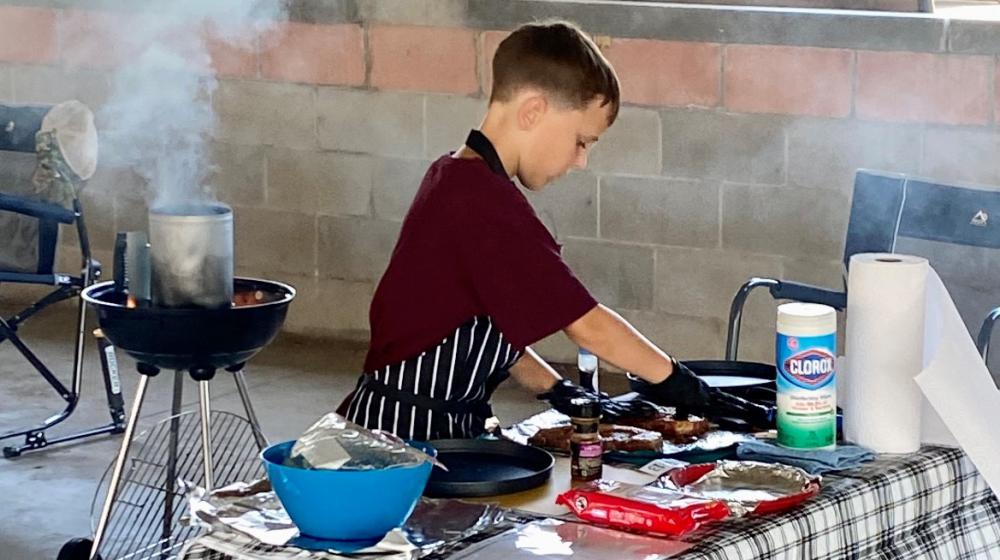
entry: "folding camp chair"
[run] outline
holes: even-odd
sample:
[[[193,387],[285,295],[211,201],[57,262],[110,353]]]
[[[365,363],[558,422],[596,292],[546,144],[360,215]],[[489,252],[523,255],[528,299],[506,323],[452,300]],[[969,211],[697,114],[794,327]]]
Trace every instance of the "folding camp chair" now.
[[[77,101],[54,106],[0,106],[0,151],[35,153],[38,161],[32,181],[33,191],[26,193],[22,185],[0,185],[0,218],[21,235],[8,235],[1,243],[9,249],[19,241],[32,241],[31,233],[37,231],[34,267],[12,266],[9,258],[0,262],[0,283],[45,285],[54,287],[51,292],[10,317],[0,317],[0,342],[9,341],[23,357],[66,403],[63,409],[33,427],[0,433],[0,440],[23,437],[23,444],[4,447],[3,454],[8,458],[53,444],[104,434],[121,433],[125,425],[124,405],[113,347],[103,337],[97,336],[106,393],[111,420],[107,425],[51,439],[46,436],[47,430],[67,419],[79,405],[86,333],[86,307],[82,299],[77,300],[72,376],[68,385],[63,383],[25,342],[17,329],[35,314],[56,303],[78,297],[81,291],[101,277],[101,265],[92,257],[85,223],[78,194],[96,164],[96,136],[90,111]],[[54,271],[60,224],[75,226],[82,258],[81,271],[75,275]],[[86,144],[88,134],[92,135],[92,161],[74,152]]]
[[[982,322],[982,316],[1000,301],[1000,225],[992,217],[1000,217],[1000,192],[966,186],[949,185],[907,175],[859,170],[856,176],[843,260],[846,270],[851,256],[857,253],[876,252],[911,254],[926,257],[946,284],[971,333],[979,327],[978,346],[996,381],[1000,376],[1000,365],[988,362],[988,347],[993,325],[1000,317],[1000,308],[993,309]],[[791,281],[754,277],[740,288],[732,301],[725,358],[732,361],[737,355],[743,306],[750,291],[765,286],[774,298],[826,304],[842,310],[846,307],[847,291],[828,290]]]

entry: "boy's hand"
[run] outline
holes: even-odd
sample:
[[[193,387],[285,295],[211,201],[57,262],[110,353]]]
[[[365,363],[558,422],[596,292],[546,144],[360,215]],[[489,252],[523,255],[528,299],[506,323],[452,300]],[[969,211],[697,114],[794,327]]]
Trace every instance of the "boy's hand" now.
[[[554,384],[548,391],[537,395],[537,399],[547,401],[556,410],[567,415],[571,415],[572,411],[572,401],[578,399],[599,400],[598,395],[578,385],[567,379],[561,379]]]
[[[572,409],[571,403],[574,399],[585,398],[599,401],[601,405],[602,421],[611,422],[624,418],[640,418],[652,415],[656,413],[655,409],[642,401],[637,399],[632,401],[616,401],[612,399],[605,393],[597,393],[584,388],[566,379],[561,379],[550,390],[537,396],[538,399],[548,401],[555,409],[564,414],[570,415]]]
[[[637,389],[646,398],[659,405],[675,407],[679,412],[691,412],[703,414],[712,405],[711,389],[706,383],[687,367],[671,357],[673,371],[665,380],[659,383],[646,383]]]

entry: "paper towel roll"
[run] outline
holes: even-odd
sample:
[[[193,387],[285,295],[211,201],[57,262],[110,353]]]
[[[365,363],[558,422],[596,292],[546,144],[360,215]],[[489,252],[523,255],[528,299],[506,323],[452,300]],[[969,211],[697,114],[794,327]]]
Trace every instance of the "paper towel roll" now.
[[[937,442],[961,446],[996,495],[1000,496],[1000,432],[1000,390],[995,383],[944,284],[932,269],[928,277],[928,303],[926,317],[928,335],[925,350],[926,368],[915,378],[929,404],[925,406],[922,429],[924,442]],[[934,432],[935,422],[939,428]]]
[[[847,319],[845,345],[849,368],[845,375],[843,401],[845,437],[849,440],[882,453],[905,453],[918,451],[921,440],[921,410],[922,394],[914,378],[923,368],[926,284],[929,265],[926,259],[905,255],[869,254],[852,255],[849,269]]]

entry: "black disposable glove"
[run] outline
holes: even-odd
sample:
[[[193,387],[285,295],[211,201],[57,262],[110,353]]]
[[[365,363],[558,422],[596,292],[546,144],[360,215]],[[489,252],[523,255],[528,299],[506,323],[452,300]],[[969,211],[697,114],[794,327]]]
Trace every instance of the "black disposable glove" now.
[[[712,389],[690,369],[672,357],[673,372],[663,381],[659,383],[646,383],[637,388],[638,392],[644,397],[656,404],[677,408],[678,414],[693,413],[703,414],[711,407],[711,397]]]
[[[686,366],[671,358],[674,370],[668,378],[659,384],[644,384],[637,388],[639,393],[649,400],[661,405],[675,407],[679,415],[693,413],[710,418],[726,417],[740,419],[757,428],[769,428],[774,426],[774,409],[756,404],[708,385]]]
[[[547,392],[538,395],[537,399],[547,401],[558,411],[569,416],[572,410],[571,401],[580,398],[596,399],[600,401],[602,412],[602,419],[606,422],[613,422],[618,419],[625,418],[641,418],[655,413],[656,409],[638,399],[631,401],[619,401],[611,399],[606,393],[597,393],[584,388],[567,379],[563,379],[558,382]]]
[[[647,401],[641,398],[633,398],[626,400],[614,399],[605,392],[600,392],[599,395],[603,411],[603,420],[608,423],[616,423],[628,419],[640,419],[653,417],[662,412],[662,408]]]

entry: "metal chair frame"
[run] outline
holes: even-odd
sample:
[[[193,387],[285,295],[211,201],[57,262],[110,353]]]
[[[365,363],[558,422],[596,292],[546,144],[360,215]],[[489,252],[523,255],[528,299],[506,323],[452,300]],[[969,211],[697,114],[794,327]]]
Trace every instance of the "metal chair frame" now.
[[[1000,211],[1000,192],[980,190],[942,184],[900,174],[884,173],[860,169],[857,173],[843,260],[846,268],[852,255],[865,252],[895,252],[896,239],[901,235],[913,238],[1000,249],[1000,236],[991,235],[985,227],[961,232],[945,229],[948,222],[941,217],[971,219],[973,225],[984,217],[988,221],[992,210]],[[783,299],[830,305],[839,311],[846,309],[847,301],[846,284],[843,292],[785,280],[754,277],[739,288],[731,304],[728,326],[725,359],[737,360],[743,309],[747,298],[754,289],[766,287],[774,300]],[[986,315],[976,339],[983,361],[987,360],[993,330],[1000,317],[1000,307],[996,307]],[[906,207],[907,196],[935,202],[913,208]],[[885,222],[885,215],[897,216],[894,223]]]
[[[46,431],[69,418],[79,404],[86,337],[86,306],[82,298],[78,299],[77,306],[72,375],[68,385],[63,383],[22,339],[18,332],[19,327],[36,314],[56,303],[79,297],[82,290],[101,278],[101,264],[93,258],[85,221],[79,199],[74,197],[71,210],[56,204],[0,193],[0,210],[38,219],[38,264],[34,273],[0,271],[0,283],[46,285],[54,287],[50,293],[9,317],[0,317],[0,343],[8,340],[52,388],[66,404],[62,410],[31,427],[0,433],[0,441],[23,437],[23,444],[4,447],[3,452],[6,458],[18,457],[25,451],[40,449],[53,444],[67,442],[104,434],[115,434],[124,432],[126,418],[113,345],[98,337],[104,383],[111,419],[108,424],[69,435],[51,439],[46,436]],[[29,107],[19,111],[8,107],[5,116],[10,120],[0,135],[0,150],[31,153],[35,151],[33,140],[47,107]],[[53,272],[60,224],[75,225],[81,253],[81,269],[78,275]],[[84,185],[81,180],[77,184],[76,193]]]

